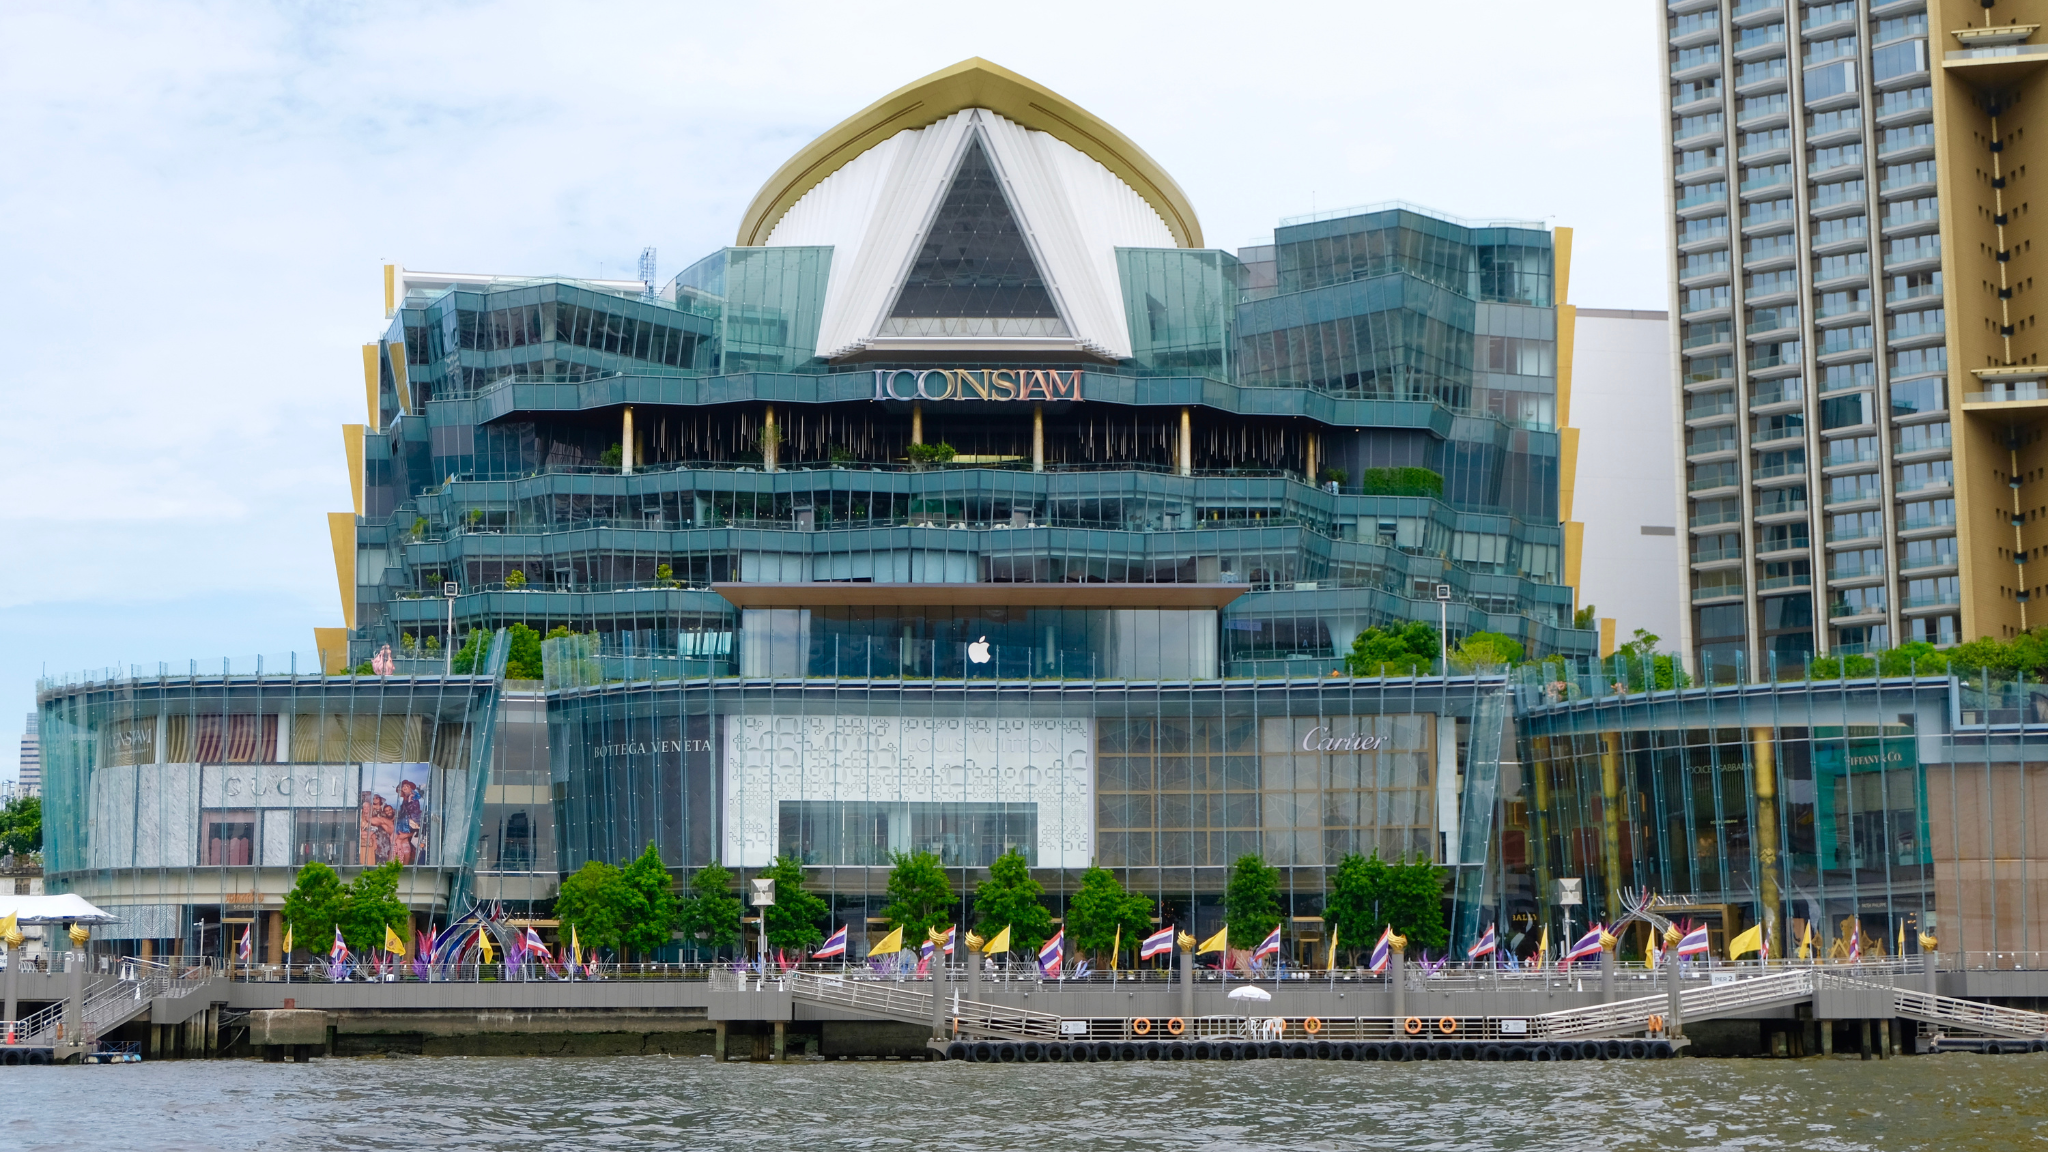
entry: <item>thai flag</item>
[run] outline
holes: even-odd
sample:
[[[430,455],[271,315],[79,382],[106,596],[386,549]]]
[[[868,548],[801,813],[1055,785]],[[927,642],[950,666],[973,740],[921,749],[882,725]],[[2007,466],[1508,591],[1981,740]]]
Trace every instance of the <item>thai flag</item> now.
[[[1062,965],[1064,932],[1062,928],[1040,948],[1038,955],[1038,963],[1042,976],[1055,979],[1059,977]]]
[[[1252,955],[1254,961],[1270,955],[1278,955],[1281,950],[1281,929],[1277,924],[1268,937],[1257,946]]]
[[[1489,925],[1482,936],[1468,951],[1468,960],[1475,961],[1482,957],[1493,956],[1497,951],[1498,943],[1494,925]]]
[[[1683,957],[1706,953],[1710,950],[1709,929],[1703,925],[1690,931],[1683,937],[1678,946],[1678,956]]]
[[[833,933],[819,950],[813,953],[813,958],[845,957],[847,946],[848,926],[843,925]]]
[[[955,953],[955,946],[956,926],[949,925],[945,932],[943,948],[944,954],[950,957]]]
[[[920,957],[915,973],[920,976],[928,974],[930,964],[937,946],[928,938],[920,947]]]
[[[252,933],[254,924],[246,926],[237,946],[238,958],[245,962],[251,960],[253,949]]]
[[[1572,961],[1584,957],[1597,955],[1601,950],[1600,938],[1605,927],[1601,925],[1594,925],[1588,932],[1572,945],[1563,958],[1563,963],[1568,966]]]
[[[523,939],[523,945],[526,952],[538,957],[544,965],[549,963],[552,958],[550,952],[534,928],[528,927],[525,932]]]
[[[1139,959],[1149,959],[1162,954],[1171,953],[1175,930],[1173,926],[1166,926],[1144,939],[1140,948]]]
[[[1372,973],[1382,973],[1386,971],[1390,962],[1392,930],[1388,925],[1370,955],[1369,968]]]
[[[337,963],[346,961],[350,954],[337,925],[334,931],[334,937],[330,952],[330,959]]]

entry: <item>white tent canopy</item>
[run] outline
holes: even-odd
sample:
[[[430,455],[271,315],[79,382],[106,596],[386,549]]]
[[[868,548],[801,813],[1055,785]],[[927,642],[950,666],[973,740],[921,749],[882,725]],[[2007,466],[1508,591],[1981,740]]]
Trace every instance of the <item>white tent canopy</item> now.
[[[118,920],[116,916],[93,905],[78,895],[68,893],[42,896],[18,895],[0,895],[0,921],[12,914],[22,924],[79,923],[90,924],[114,923]]]

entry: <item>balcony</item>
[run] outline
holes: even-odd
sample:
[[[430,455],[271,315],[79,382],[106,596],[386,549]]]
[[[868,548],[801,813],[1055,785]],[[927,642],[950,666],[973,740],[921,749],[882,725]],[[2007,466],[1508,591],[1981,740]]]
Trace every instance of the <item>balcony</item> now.
[[[1690,555],[1691,564],[1703,564],[1739,560],[1743,557],[1739,543],[1731,545],[1693,551]]]
[[[1872,462],[1880,460],[1880,450],[1874,445],[1859,445],[1828,452],[1823,458],[1823,467],[1832,468]]]
[[[1686,186],[1682,189],[1684,195],[1676,202],[1676,211],[1684,213],[1697,208],[1712,206],[1725,206],[1727,202],[1727,184],[1725,180],[1702,184]]]
[[[1823,505],[1830,508],[1879,500],[1882,495],[1881,485],[1875,483],[1849,488],[1829,489]]]
[[[1912,596],[1902,599],[1900,606],[1903,611],[1911,612],[1929,609],[1956,608],[1960,606],[1960,595],[1935,595]]]
[[[1880,157],[1903,159],[1912,154],[1924,152],[1931,155],[1935,145],[1935,133],[1932,123],[1887,129],[1879,135],[1877,150]]]
[[[1671,66],[1671,75],[1675,78],[1684,77],[1718,67],[1721,60],[1720,45],[1709,44],[1700,47],[1676,51]]]
[[[1779,93],[1743,101],[1737,115],[1737,126],[1756,124],[1769,120],[1788,116],[1790,109],[1788,94]]]
[[[1739,523],[1742,518],[1739,508],[1732,508],[1690,517],[1688,523],[1689,528],[1704,528],[1724,524]]]
[[[1684,418],[1690,422],[1731,414],[1737,409],[1731,393],[1715,393],[1711,402],[1686,407]]]
[[[1785,24],[1778,23],[1742,29],[1735,38],[1733,49],[1738,60],[1774,47],[1782,48],[1788,38]]]
[[[1887,211],[1881,219],[1881,229],[1888,234],[1911,227],[1938,224],[1939,213],[1937,205],[1920,206],[1918,201],[1904,201],[1889,206]]]
[[[1966,394],[1964,402],[1973,404],[1990,403],[2036,403],[2048,399],[2048,369],[2032,368],[2026,369],[2000,368],[1972,370],[1985,390]]]
[[[1955,516],[1942,516],[1902,517],[1898,522],[1898,530],[1902,534],[1954,528],[1957,522]]]
[[[1807,470],[1806,464],[1802,461],[1756,467],[1752,473],[1752,479],[1759,483],[1778,479],[1805,475]]]
[[[1880,100],[1876,109],[1878,124],[1883,125],[1923,113],[1931,114],[1933,101],[1931,88],[1916,88],[1886,93]]]
[[[1737,446],[1737,440],[1732,426],[1725,426],[1719,429],[1712,429],[1708,431],[1727,433],[1723,435],[1700,435],[1686,446],[1686,456],[1690,459],[1734,450]]]
[[[1871,523],[1840,531],[1830,530],[1826,533],[1826,542],[1830,545],[1862,540],[1881,539],[1884,533],[1881,525]]]
[[[1754,175],[1740,181],[1740,192],[1745,196],[1770,189],[1789,188],[1792,183],[1792,175],[1788,165],[1778,165],[1764,170],[1760,170]]]
[[[1753,409],[1766,407],[1784,403],[1800,401],[1803,397],[1801,380],[1795,377],[1790,379],[1768,382],[1757,385],[1752,394],[1751,405]]]
[[[1767,85],[1781,85],[1785,83],[1788,72],[1785,58],[1780,56],[1771,59],[1742,64],[1738,70],[1735,85],[1738,92],[1758,90]]]
[[[1756,582],[1759,592],[1785,588],[1809,587],[1813,584],[1811,574],[1793,574],[1791,575],[1761,578]]]
[[[1718,38],[1720,26],[1718,11],[1709,10],[1678,17],[1673,23],[1669,38],[1672,45],[1679,48],[1695,46]]]
[[[1795,341],[1781,344],[1759,346],[1759,351],[1748,359],[1747,367],[1752,373],[1787,367],[1796,367],[1801,363],[1799,345]]]
[[[1750,442],[1752,446],[1774,443],[1781,441],[1802,439],[1805,432],[1804,426],[1796,424],[1761,429],[1752,434]]]

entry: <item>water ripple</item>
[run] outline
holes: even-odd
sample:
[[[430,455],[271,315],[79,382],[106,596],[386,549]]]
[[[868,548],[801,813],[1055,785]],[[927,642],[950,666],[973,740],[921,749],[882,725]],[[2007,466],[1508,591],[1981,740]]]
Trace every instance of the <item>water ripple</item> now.
[[[1632,1149],[1971,1150],[2048,1146],[2048,1057],[1941,1055],[1879,1062],[1716,1060],[1570,1065],[1259,1063],[1018,1067],[958,1064],[813,1062],[782,1066],[715,1063],[707,1058],[439,1058],[326,1060],[309,1065],[183,1062],[107,1068],[10,1068],[0,1075],[0,1145],[57,1149],[114,1145],[158,1149],[739,1149],[764,1145],[852,1150],[933,1147],[1104,1149],[1166,1144],[1205,1151],[1381,1147],[1421,1150]]]

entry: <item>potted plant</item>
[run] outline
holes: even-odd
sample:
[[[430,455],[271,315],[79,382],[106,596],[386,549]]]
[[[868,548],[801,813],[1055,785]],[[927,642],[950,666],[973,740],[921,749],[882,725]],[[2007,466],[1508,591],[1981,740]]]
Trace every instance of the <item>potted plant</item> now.
[[[936,464],[943,464],[952,460],[957,454],[956,450],[944,441],[936,444],[913,444],[908,447],[907,454],[913,470],[921,471]]]

